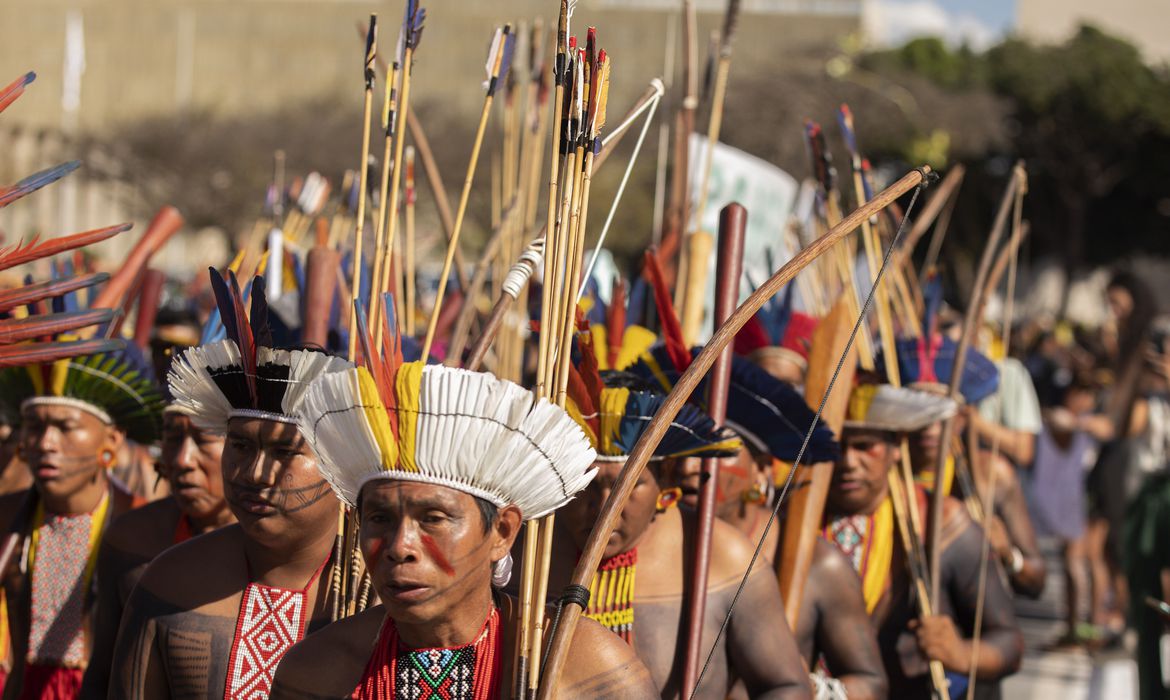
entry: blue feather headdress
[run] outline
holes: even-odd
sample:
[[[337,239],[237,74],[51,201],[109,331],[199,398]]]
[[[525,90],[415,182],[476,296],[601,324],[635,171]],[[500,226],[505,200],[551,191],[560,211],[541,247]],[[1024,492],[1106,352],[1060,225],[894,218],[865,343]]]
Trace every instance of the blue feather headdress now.
[[[795,461],[815,416],[798,392],[746,359],[734,356],[732,364],[726,423],[757,449],[783,461]],[[666,391],[672,389],[682,373],[674,366],[664,344],[657,344],[627,371],[655,381]],[[819,423],[812,433],[807,450],[802,459],[807,464],[836,460],[839,448],[830,429]],[[705,376],[690,398],[701,407],[705,406],[708,380]],[[692,358],[696,356],[701,348],[693,348]]]
[[[903,338],[896,341],[897,362],[903,385],[945,385],[949,383],[955,370],[957,343],[940,332],[938,320],[943,301],[942,285],[937,273],[931,272],[923,289],[924,303],[924,336],[920,338]],[[998,369],[992,361],[973,348],[969,348],[960,381],[959,391],[964,401],[970,404],[978,403],[995,392],[998,386],[999,376]],[[882,367],[880,355],[875,361],[876,366]]]

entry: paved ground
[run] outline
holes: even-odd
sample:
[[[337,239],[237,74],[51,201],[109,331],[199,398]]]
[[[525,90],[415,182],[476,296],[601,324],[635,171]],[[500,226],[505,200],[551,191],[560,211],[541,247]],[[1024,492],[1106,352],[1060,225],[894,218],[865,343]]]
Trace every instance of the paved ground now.
[[[1129,700],[1136,697],[1136,667],[1131,656],[1124,651],[1091,655],[1083,651],[1053,651],[1049,649],[1051,642],[1063,632],[1062,614],[1064,593],[1059,558],[1054,547],[1044,546],[1049,574],[1044,596],[1038,601],[1018,601],[1017,611],[1025,638],[1026,654],[1021,671],[1003,684],[1005,700]]]

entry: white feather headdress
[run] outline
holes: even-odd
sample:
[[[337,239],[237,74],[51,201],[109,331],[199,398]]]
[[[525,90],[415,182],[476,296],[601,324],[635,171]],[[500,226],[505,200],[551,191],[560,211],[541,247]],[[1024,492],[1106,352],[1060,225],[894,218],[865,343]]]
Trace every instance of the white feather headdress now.
[[[915,389],[884,384],[863,384],[854,388],[844,426],[894,432],[912,432],[920,430],[935,422],[947,419],[955,415],[959,405],[947,397]]]
[[[398,367],[384,401],[370,371],[362,367],[320,377],[310,387],[299,410],[302,431],[318,455],[322,474],[344,501],[355,506],[362,486],[375,479],[409,480],[447,486],[484,499],[498,506],[516,505],[526,520],[546,515],[566,503],[589,483],[597,471],[591,467],[596,455],[583,431],[562,409],[542,399],[537,401],[529,390],[489,374],[413,362]]]
[[[249,369],[236,343],[227,339],[206,345],[187,349],[174,360],[169,373],[168,381],[177,406],[202,428],[223,433],[231,417],[251,417],[296,424],[298,408],[311,381],[323,374],[334,373],[353,367],[348,361],[313,350],[285,350],[258,346],[254,369]]]

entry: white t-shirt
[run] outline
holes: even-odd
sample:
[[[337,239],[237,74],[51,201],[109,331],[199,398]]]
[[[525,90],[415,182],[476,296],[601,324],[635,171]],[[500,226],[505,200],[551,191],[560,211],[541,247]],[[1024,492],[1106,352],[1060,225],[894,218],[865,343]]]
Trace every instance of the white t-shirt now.
[[[1022,363],[1014,358],[1008,357],[996,363],[1000,373],[998,394],[993,394],[979,403],[978,410],[983,418],[1011,429],[1039,435],[1043,427],[1041,412],[1038,399],[1030,375]]]

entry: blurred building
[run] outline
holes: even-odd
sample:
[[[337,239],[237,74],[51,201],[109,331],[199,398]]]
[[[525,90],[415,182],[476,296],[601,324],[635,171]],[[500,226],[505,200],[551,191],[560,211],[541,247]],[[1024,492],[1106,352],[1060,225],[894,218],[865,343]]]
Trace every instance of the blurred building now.
[[[1165,0],[1114,0],[1105,4],[1094,0],[1017,0],[1017,30],[1027,38],[1048,42],[1060,42],[1071,36],[1081,24],[1091,24],[1134,43],[1142,52],[1146,61],[1153,63],[1170,63],[1170,4]]]
[[[382,51],[394,48],[403,3],[366,0],[4,0],[0,5],[0,25],[7,29],[0,47],[0,65],[13,75],[0,77],[3,83],[28,69],[38,72],[38,84],[4,115],[6,125],[17,123],[38,128],[76,127],[100,135],[106,129],[145,117],[199,110],[225,115],[265,113],[329,96],[348,106],[361,104],[362,46],[356,26],[375,11],[380,15]],[[472,111],[480,104],[485,51],[495,23],[543,18],[555,23],[558,0],[428,0],[428,24],[417,56],[414,95],[422,102],[442,100],[458,111]],[[737,70],[774,70],[792,57],[811,48],[832,48],[841,37],[859,30],[862,0],[744,0],[737,44]],[[574,22],[575,34],[595,23],[615,65],[611,105],[619,111],[642,92],[650,78],[663,72],[668,20],[678,12],[682,0],[580,0]],[[694,0],[700,13],[699,54],[704,61],[709,33],[718,27],[726,0]]]

